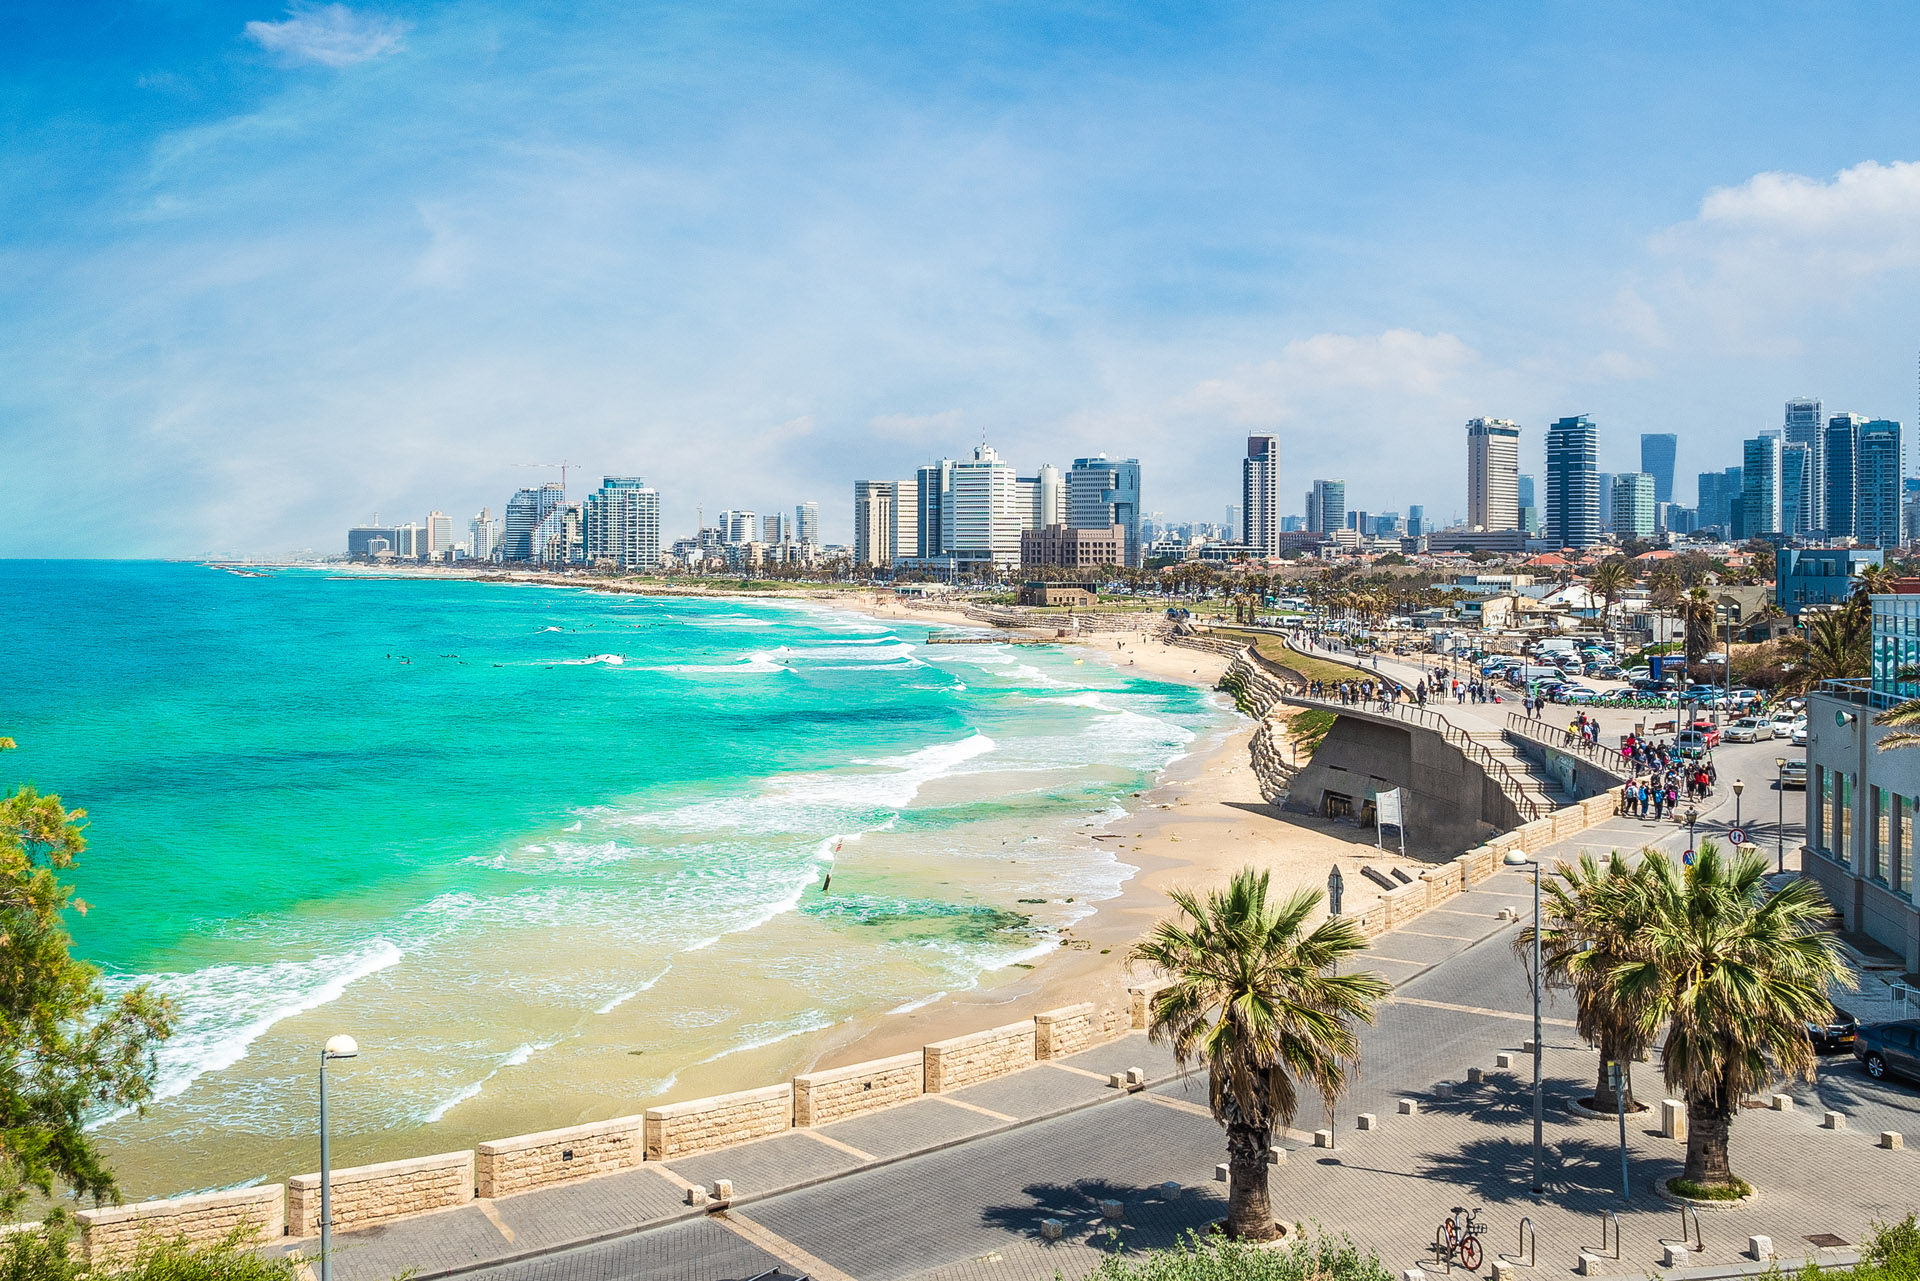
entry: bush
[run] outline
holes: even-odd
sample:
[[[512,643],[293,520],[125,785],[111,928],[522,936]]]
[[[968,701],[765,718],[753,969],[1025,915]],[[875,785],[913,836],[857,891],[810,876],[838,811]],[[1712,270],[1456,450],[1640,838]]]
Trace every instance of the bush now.
[[[1862,1248],[1862,1263],[1851,1272],[1858,1281],[1915,1281],[1920,1278],[1920,1225],[1911,1211],[1902,1222],[1890,1224],[1876,1221],[1871,1235]]]
[[[71,1231],[67,1221],[56,1217],[37,1230],[21,1231],[8,1236],[0,1256],[0,1281],[296,1281],[295,1265],[289,1257],[258,1254],[240,1233],[215,1246],[191,1247],[184,1239],[151,1238],[142,1243],[133,1257],[105,1268],[91,1268],[70,1253]]]
[[[1089,1276],[1088,1281],[1394,1281],[1373,1251],[1362,1252],[1348,1236],[1305,1235],[1279,1248],[1263,1249],[1221,1238],[1190,1235],[1169,1249],[1106,1258]]]

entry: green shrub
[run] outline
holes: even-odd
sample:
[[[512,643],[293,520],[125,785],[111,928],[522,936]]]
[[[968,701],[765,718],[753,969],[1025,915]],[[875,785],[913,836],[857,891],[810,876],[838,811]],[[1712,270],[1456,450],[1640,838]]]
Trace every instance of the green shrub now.
[[[1362,1252],[1348,1236],[1306,1235],[1279,1248],[1261,1249],[1224,1239],[1191,1234],[1169,1249],[1106,1258],[1089,1276],[1088,1281],[1394,1281],[1373,1251]]]
[[[1737,1200],[1752,1193],[1751,1186],[1736,1178],[1731,1185],[1706,1185],[1693,1183],[1678,1177],[1668,1179],[1667,1186],[1674,1195],[1698,1200],[1719,1201]]]
[[[70,1253],[71,1231],[68,1222],[55,1217],[38,1230],[17,1232],[7,1237],[0,1253],[0,1281],[296,1281],[294,1261],[284,1256],[268,1256],[248,1247],[246,1236],[239,1233],[216,1245],[191,1247],[184,1238],[144,1240],[131,1259],[119,1260],[105,1268],[91,1268]]]

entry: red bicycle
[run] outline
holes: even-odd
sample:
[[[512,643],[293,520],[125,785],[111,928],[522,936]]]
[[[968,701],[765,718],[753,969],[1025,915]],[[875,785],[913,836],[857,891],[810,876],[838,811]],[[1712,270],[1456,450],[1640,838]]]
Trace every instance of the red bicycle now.
[[[1471,1210],[1456,1205],[1448,1218],[1442,1222],[1436,1234],[1436,1242],[1443,1244],[1449,1255],[1470,1271],[1477,1270],[1483,1258],[1483,1252],[1480,1242],[1486,1231],[1486,1224],[1478,1217],[1480,1208]]]

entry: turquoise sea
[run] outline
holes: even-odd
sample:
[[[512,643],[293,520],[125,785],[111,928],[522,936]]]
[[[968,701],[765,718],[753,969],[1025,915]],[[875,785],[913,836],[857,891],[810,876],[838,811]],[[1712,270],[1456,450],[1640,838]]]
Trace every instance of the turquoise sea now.
[[[340,1088],[344,1159],[387,1159],[778,1079],[821,1031],[871,1021],[1028,964],[1131,871],[1086,834],[1230,713],[1208,692],[1134,679],[1084,650],[925,645],[927,628],[795,600],[685,599],[288,568],[255,578],[192,563],[0,562],[0,602],[9,621],[0,680],[0,730],[21,745],[0,758],[0,786],[31,782],[89,811],[89,848],[77,880],[93,911],[72,923],[79,949],[119,984],[150,981],[177,999],[182,1031],[161,1055],[161,1101],[147,1117],[102,1119],[134,1192],[168,1192],[308,1169],[312,1054],[327,1034],[351,1031],[366,1049]]]

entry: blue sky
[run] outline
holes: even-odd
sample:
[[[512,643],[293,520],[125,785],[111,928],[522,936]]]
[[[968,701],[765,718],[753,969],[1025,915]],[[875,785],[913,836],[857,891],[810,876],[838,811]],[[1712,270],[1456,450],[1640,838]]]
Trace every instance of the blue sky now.
[[[691,529],[695,505],[769,510],[818,499],[829,538],[848,537],[852,484],[990,441],[1023,467],[1102,450],[1142,457],[1148,509],[1212,520],[1234,496],[1245,433],[1280,433],[1289,491],[1344,477],[1354,506],[1451,514],[1464,506],[1466,417],[1516,418],[1531,463],[1553,416],[1593,413],[1610,470],[1635,466],[1640,431],[1680,431],[1681,498],[1695,471],[1737,463],[1738,440],[1777,423],[1788,396],[1913,422],[1920,327],[1920,174],[1912,12],[1897,6],[1332,5],[241,4],[180,2],[16,8],[0,65],[0,555],[186,555],[338,548],[349,522],[470,513],[548,475],[519,465],[568,459],[585,475],[640,473],[662,489],[669,533]]]

